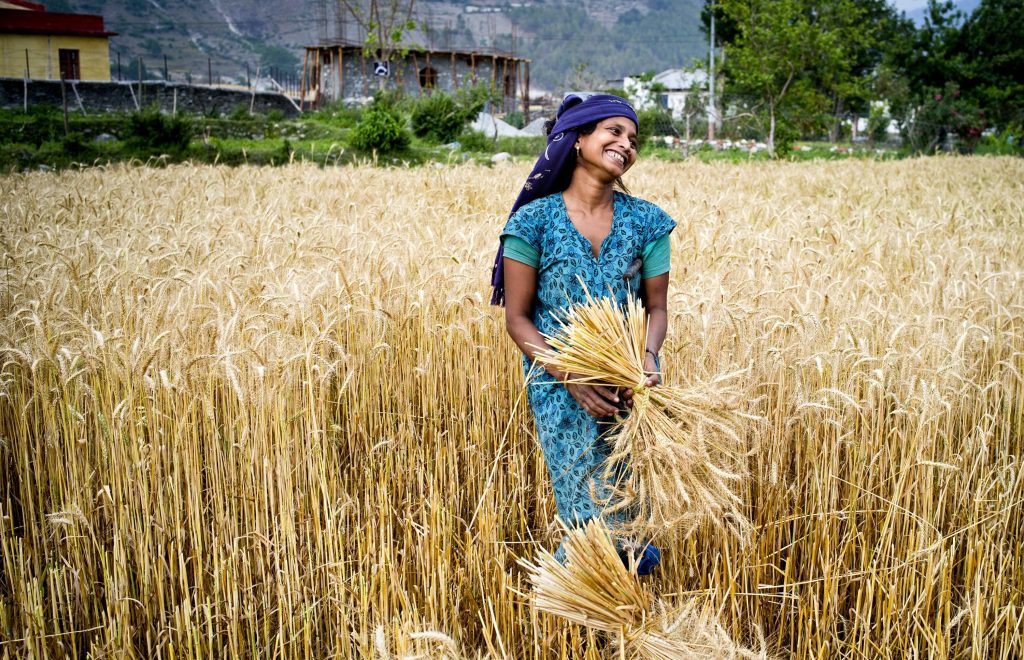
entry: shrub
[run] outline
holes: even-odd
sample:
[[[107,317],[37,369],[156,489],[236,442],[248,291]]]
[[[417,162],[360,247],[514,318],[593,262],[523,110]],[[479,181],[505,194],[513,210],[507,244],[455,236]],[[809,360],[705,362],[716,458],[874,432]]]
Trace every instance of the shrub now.
[[[128,133],[126,141],[130,146],[143,151],[150,155],[157,152],[175,155],[180,154],[186,150],[192,137],[192,127],[189,121],[180,116],[168,116],[153,108],[134,113],[129,118],[127,126]]]
[[[638,118],[640,122],[638,141],[639,146],[643,147],[652,136],[669,135],[674,135],[675,131],[670,113],[661,108],[651,108],[638,112]]]
[[[443,93],[435,93],[430,96],[420,98],[414,105],[411,116],[412,131],[419,137],[436,142],[446,143],[455,140],[462,130],[467,120],[463,110],[459,107],[451,96]]]
[[[377,151],[379,153],[388,153],[400,150],[406,147],[409,142],[409,138],[398,116],[385,108],[371,106],[364,114],[353,130],[351,141],[354,147],[363,152]]]
[[[493,150],[493,140],[481,132],[472,130],[466,130],[459,137],[460,146],[463,151],[474,152],[486,152]]]
[[[518,111],[512,111],[505,114],[504,121],[512,126],[521,130],[525,125],[524,115]]]

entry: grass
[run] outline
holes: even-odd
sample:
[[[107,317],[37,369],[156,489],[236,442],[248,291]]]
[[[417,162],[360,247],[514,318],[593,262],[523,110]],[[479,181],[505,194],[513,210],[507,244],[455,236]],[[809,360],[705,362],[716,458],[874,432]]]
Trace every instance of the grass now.
[[[550,485],[523,396],[520,364],[499,312],[486,306],[487,274],[501,224],[530,164],[409,168],[323,167],[307,162],[274,168],[174,165],[154,169],[124,165],[0,176],[0,567],[0,654],[16,657],[368,657],[385,653],[537,658],[597,658],[616,650],[572,623],[531,608],[529,575],[519,565],[558,543]],[[702,596],[730,638],[751,647],[763,631],[768,654],[798,657],[1015,658],[1024,654],[1021,454],[1024,449],[1024,163],[1015,158],[937,158],[884,161],[749,164],[640,161],[626,183],[680,221],[673,235],[668,341],[661,351],[667,385],[747,368],[753,413],[767,420],[745,438],[754,450],[739,496],[753,528],[746,543],[710,528],[663,540],[664,562],[648,589],[666,599]]]

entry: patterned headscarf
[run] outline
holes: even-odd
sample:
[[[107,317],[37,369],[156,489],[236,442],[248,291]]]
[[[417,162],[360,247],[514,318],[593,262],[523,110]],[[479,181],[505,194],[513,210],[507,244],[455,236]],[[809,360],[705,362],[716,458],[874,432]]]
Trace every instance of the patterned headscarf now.
[[[635,111],[629,103],[622,98],[612,95],[577,92],[566,95],[556,114],[556,121],[548,136],[546,148],[535,164],[511,210],[510,217],[522,206],[534,200],[566,189],[570,183],[575,163],[573,151],[578,137],[578,128],[612,117],[625,117],[630,119],[639,127],[639,121]],[[499,244],[492,272],[491,284],[493,289],[491,301],[492,305],[504,306],[503,246]]]

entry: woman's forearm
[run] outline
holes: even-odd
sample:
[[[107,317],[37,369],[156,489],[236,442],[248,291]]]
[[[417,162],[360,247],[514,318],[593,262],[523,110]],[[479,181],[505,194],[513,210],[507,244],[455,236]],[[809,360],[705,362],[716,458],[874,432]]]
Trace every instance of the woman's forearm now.
[[[506,318],[506,328],[509,335],[527,358],[532,361],[536,358],[537,353],[547,347],[547,342],[528,316],[511,316]],[[565,380],[565,374],[551,367],[546,367],[546,371],[555,378],[559,380]]]

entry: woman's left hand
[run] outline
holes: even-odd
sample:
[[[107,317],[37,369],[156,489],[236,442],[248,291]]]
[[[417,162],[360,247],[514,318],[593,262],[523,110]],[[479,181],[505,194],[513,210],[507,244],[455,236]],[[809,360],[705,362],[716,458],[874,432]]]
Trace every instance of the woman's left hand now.
[[[645,356],[645,364],[644,368],[647,375],[646,383],[646,387],[655,387],[661,383],[661,375],[657,364],[653,355],[648,352]],[[634,392],[632,388],[623,390],[620,394],[627,408],[632,408]]]

